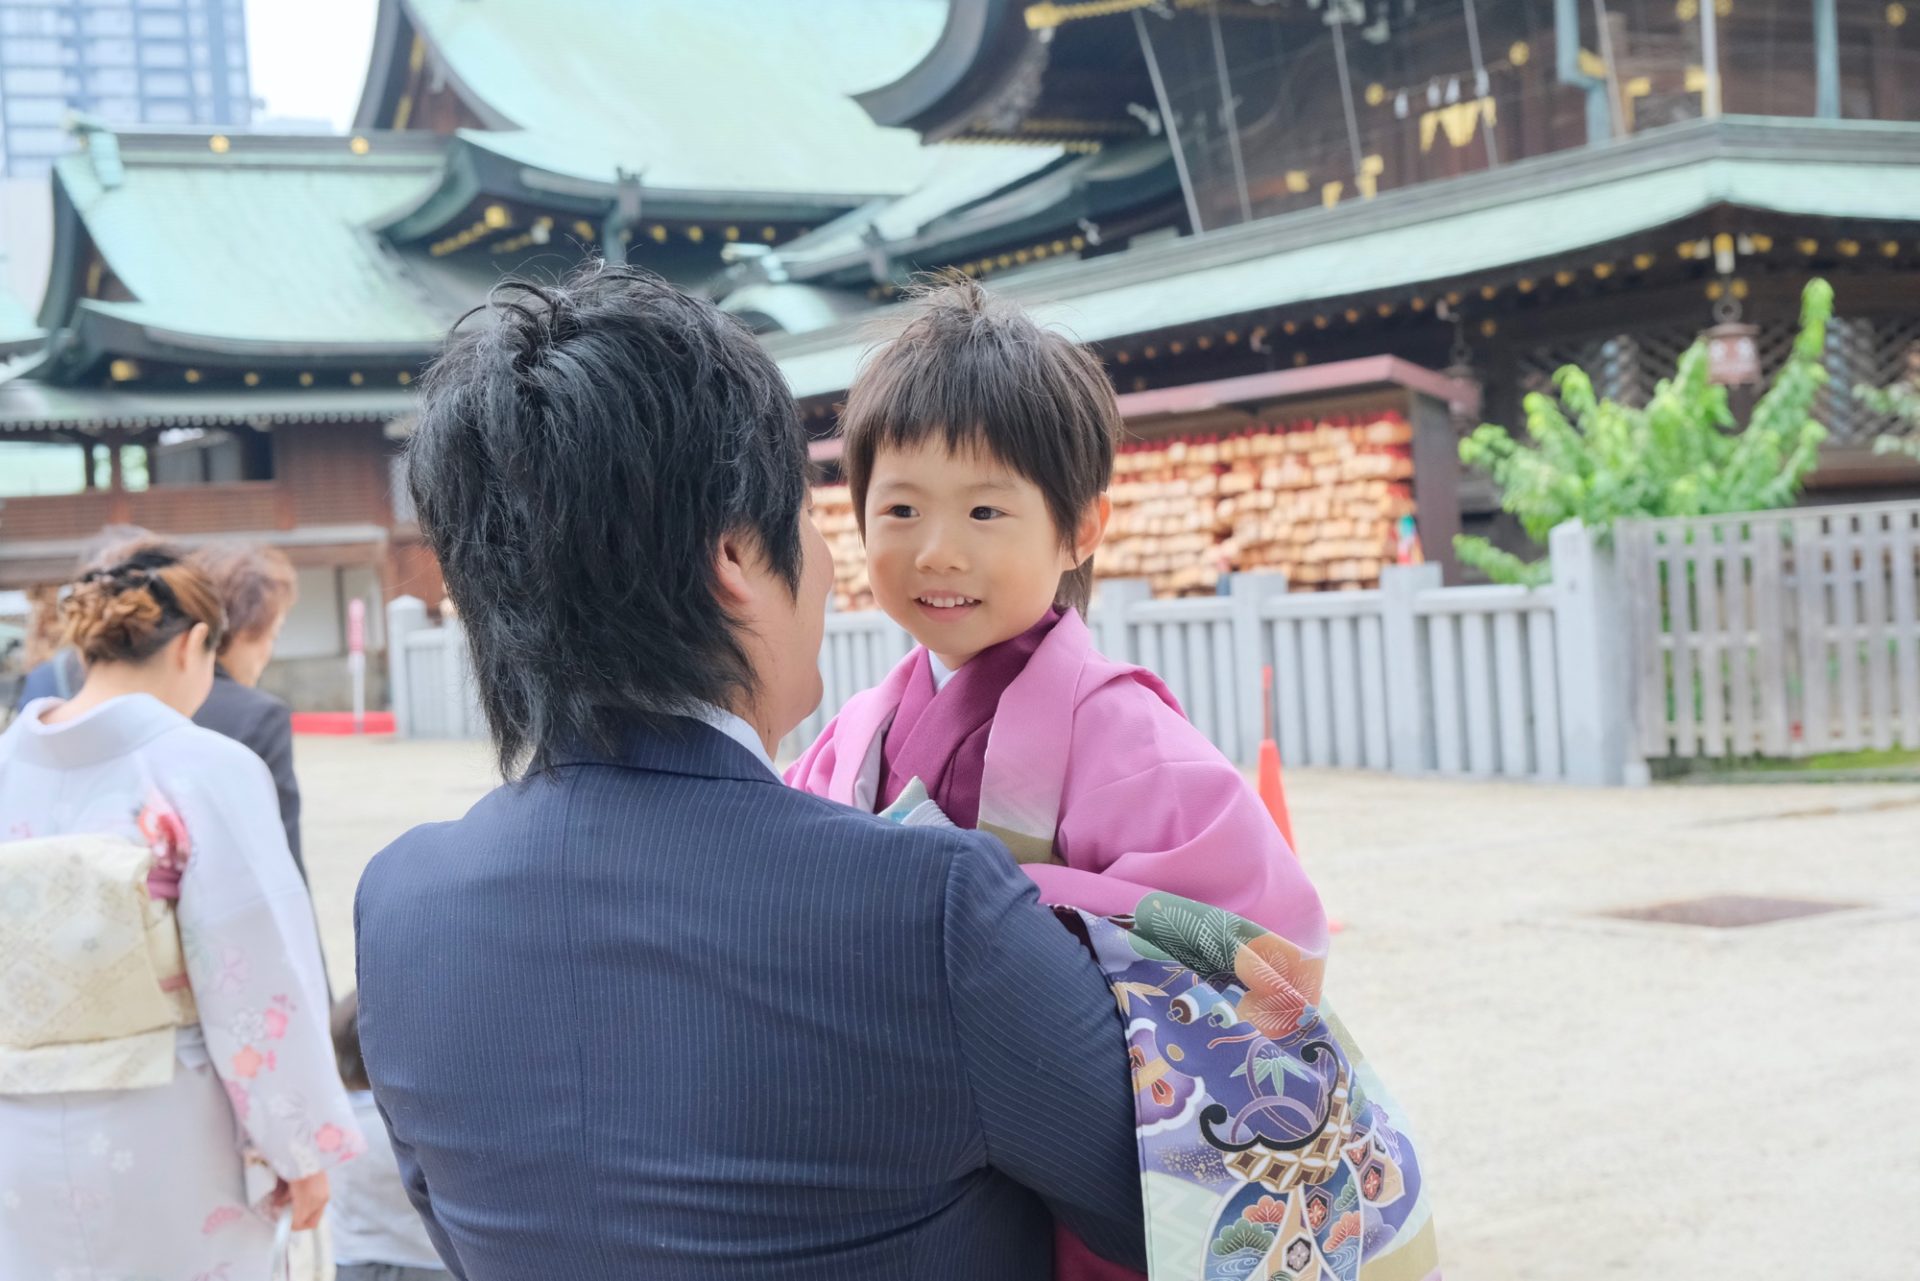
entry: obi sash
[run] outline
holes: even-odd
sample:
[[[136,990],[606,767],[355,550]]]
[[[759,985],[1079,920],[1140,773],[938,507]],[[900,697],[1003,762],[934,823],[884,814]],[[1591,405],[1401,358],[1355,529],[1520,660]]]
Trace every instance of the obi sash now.
[[[177,893],[179,869],[143,842],[120,836],[87,833],[0,843],[0,958],[5,958],[7,994],[0,1006],[0,1095],[155,1087],[171,1081],[175,1060],[175,1029],[199,1021],[184,966],[172,895]]]

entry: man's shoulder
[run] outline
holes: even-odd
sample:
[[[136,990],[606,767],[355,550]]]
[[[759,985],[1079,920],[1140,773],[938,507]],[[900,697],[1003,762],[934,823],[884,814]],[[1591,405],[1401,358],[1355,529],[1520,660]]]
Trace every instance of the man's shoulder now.
[[[626,839],[685,850],[691,842],[713,841],[735,850],[758,842],[770,864],[790,868],[801,863],[858,896],[858,886],[876,890],[905,878],[932,887],[945,885],[955,859],[986,861],[1011,875],[1019,875],[1003,845],[989,836],[951,828],[908,827],[788,786],[730,779],[679,779],[680,785],[713,791],[712,799],[699,804],[654,805],[639,774],[631,797],[596,786],[588,798],[571,766],[561,779],[502,784],[481,798],[461,818],[416,826],[399,836],[374,856],[362,875],[358,892],[362,902],[401,898],[413,887],[442,891],[474,865],[477,852],[510,844],[538,848],[544,870],[556,871],[565,863],[559,848],[582,837],[583,804],[604,812],[629,804],[648,821],[620,825]],[[527,835],[538,832],[547,836],[529,845]]]
[[[923,826],[909,827],[850,806],[791,787],[781,787],[766,802],[778,808],[793,824],[787,830],[793,838],[831,849],[845,850],[849,857],[873,856],[949,862],[956,857],[1008,856],[998,841],[977,832],[947,827]]]
[[[38,699],[58,696],[58,673],[55,665],[60,661],[57,656],[41,662],[30,669],[24,677],[19,699],[20,706]]]
[[[232,738],[258,750],[259,742],[274,730],[290,725],[291,713],[289,705],[273,694],[241,683],[227,676],[216,679],[206,700],[193,718],[196,724]]]

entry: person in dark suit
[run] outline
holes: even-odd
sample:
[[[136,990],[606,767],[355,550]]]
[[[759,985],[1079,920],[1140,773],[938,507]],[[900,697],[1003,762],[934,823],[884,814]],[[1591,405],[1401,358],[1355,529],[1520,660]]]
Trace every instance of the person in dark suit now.
[[[212,690],[193,721],[242,743],[263,760],[273,778],[289,849],[303,882],[307,881],[300,836],[300,791],[293,767],[293,735],[290,709],[284,701],[257,687],[296,595],[296,572],[284,552],[264,544],[225,540],[198,548],[189,559],[210,578],[227,611],[228,631],[222,644]]]
[[[355,900],[361,1052],[408,1191],[443,1262],[461,1280],[868,1281],[1051,1278],[1054,1216],[1115,1262],[1141,1268],[1146,1247],[1124,1030],[1106,983],[999,843],[980,833],[900,825],[784,787],[770,762],[776,746],[821,699],[818,659],[832,560],[809,515],[805,439],[780,374],[743,326],[650,273],[601,265],[558,287],[503,286],[476,330],[456,339],[425,380],[408,458],[409,486],[468,634],[479,694],[506,778],[462,819],[412,829],[372,860]]]

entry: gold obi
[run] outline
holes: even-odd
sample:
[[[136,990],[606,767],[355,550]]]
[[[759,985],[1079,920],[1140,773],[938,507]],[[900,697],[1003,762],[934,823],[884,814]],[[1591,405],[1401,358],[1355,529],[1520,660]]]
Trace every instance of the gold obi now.
[[[155,857],[143,843],[121,836],[95,834],[58,836],[0,843],[0,1058],[0,1094],[32,1094],[155,1087],[171,1081],[175,1059],[175,1029],[199,1021],[187,979],[173,902],[150,897],[147,881]]]

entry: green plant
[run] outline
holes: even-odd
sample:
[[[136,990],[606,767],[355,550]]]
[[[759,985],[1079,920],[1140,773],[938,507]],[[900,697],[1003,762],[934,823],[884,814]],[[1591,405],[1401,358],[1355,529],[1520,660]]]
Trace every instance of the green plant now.
[[[1462,461],[1487,470],[1500,486],[1502,509],[1518,517],[1530,540],[1543,544],[1554,526],[1576,519],[1605,536],[1617,519],[1641,516],[1687,516],[1779,508],[1793,502],[1827,432],[1810,414],[1814,399],[1829,377],[1822,363],[1833,297],[1829,283],[1816,278],[1803,293],[1800,331],[1788,359],[1758,402],[1746,428],[1737,431],[1726,388],[1709,382],[1706,343],[1698,341],[1680,357],[1673,376],[1660,382],[1646,408],[1634,408],[1596,395],[1590,376],[1574,365],[1554,373],[1556,396],[1533,392],[1524,401],[1527,441],[1518,441],[1502,426],[1484,423],[1460,444]],[[1539,585],[1551,575],[1546,560],[1527,561],[1476,537],[1461,536],[1454,545],[1460,559],[1497,582]]]
[[[1876,413],[1897,418],[1903,423],[1903,429],[1876,437],[1875,454],[1903,454],[1920,461],[1920,371],[1913,378],[1881,389],[1863,384],[1854,389],[1855,397]]]

